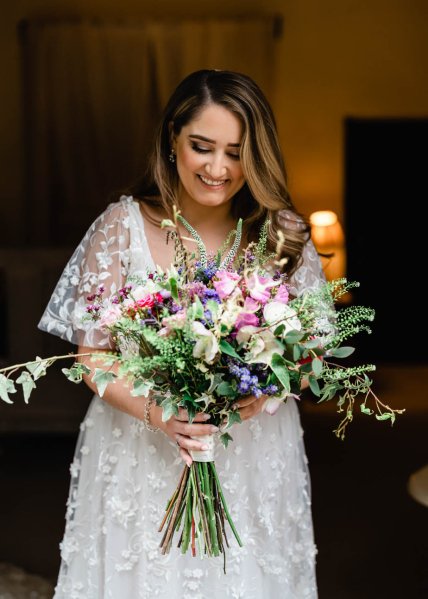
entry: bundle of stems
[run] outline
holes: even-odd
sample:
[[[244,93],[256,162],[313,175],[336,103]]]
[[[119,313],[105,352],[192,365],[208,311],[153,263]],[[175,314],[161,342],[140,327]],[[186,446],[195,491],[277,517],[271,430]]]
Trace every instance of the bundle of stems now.
[[[185,465],[178,485],[166,507],[166,512],[159,529],[161,533],[166,523],[166,528],[160,544],[162,554],[168,553],[171,547],[174,534],[181,529],[178,545],[184,555],[191,546],[192,557],[197,555],[197,547],[201,558],[205,555],[209,557],[223,554],[224,564],[224,570],[226,574],[226,560],[225,545],[229,547],[225,526],[225,520],[227,520],[240,547],[242,543],[231,518],[221,487],[214,462],[205,462],[193,461],[190,467]]]

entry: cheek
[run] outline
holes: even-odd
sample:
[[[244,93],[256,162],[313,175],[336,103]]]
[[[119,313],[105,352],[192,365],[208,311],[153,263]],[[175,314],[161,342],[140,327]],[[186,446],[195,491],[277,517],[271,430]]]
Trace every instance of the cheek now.
[[[241,166],[238,162],[234,168],[233,167],[232,173],[234,181],[236,181],[239,186],[241,187],[245,184],[245,179],[243,171]]]
[[[192,173],[198,169],[201,165],[201,157],[195,152],[190,149],[186,148],[181,151],[179,161],[177,166],[179,173],[184,175],[190,172]]]

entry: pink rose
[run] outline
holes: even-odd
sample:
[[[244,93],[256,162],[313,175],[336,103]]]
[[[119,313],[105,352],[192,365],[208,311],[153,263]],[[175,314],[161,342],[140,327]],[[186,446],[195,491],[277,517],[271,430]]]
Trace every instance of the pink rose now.
[[[233,291],[241,278],[237,273],[226,271],[218,271],[215,276],[219,279],[213,282],[215,289],[220,299],[224,299],[229,296],[230,296]]]
[[[187,316],[186,310],[182,310],[168,317],[163,318],[162,321],[163,328],[158,332],[162,336],[168,336],[177,329],[183,329],[186,324],[186,320]]]
[[[121,318],[122,314],[120,307],[113,305],[113,306],[105,310],[102,314],[99,320],[99,325],[104,328],[106,328],[114,324]]]

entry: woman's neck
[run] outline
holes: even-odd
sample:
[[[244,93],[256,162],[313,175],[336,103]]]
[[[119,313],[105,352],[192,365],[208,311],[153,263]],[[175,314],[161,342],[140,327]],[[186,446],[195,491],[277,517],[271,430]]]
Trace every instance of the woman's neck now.
[[[195,229],[201,234],[210,230],[215,230],[219,231],[232,229],[236,227],[236,220],[231,211],[231,202],[218,206],[207,206],[188,200],[180,201],[180,210],[181,214],[191,225]]]

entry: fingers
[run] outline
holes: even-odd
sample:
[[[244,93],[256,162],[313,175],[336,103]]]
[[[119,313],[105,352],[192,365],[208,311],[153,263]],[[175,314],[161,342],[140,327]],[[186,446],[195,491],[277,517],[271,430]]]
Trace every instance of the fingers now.
[[[244,397],[234,402],[233,407],[234,410],[249,406],[257,401],[257,398],[253,395],[251,395],[244,398]]]
[[[185,449],[180,447],[179,453],[184,462],[190,467],[193,461],[191,456],[187,450]]]
[[[188,422],[189,418],[188,413],[185,409],[180,407],[178,416],[174,417],[178,420],[182,422]],[[210,419],[210,414],[198,413],[195,417],[193,421],[194,422],[204,422]]]
[[[201,442],[180,434],[178,432],[175,437],[177,444],[182,448],[189,450],[203,451],[208,449],[208,446]]]
[[[240,400],[234,404],[238,403],[238,407],[239,413],[241,420],[246,420],[262,412],[264,404],[267,396],[263,395],[257,399],[253,396],[248,397],[240,399]]]
[[[180,423],[176,428],[176,432],[183,435],[192,436],[198,436],[203,435],[212,434],[218,431],[218,427],[213,425],[203,424],[196,424]]]

